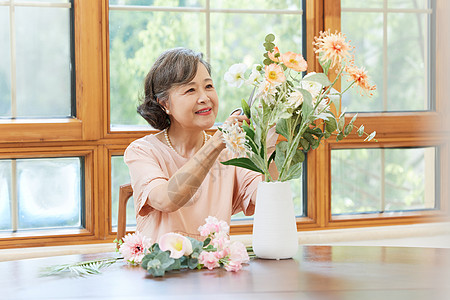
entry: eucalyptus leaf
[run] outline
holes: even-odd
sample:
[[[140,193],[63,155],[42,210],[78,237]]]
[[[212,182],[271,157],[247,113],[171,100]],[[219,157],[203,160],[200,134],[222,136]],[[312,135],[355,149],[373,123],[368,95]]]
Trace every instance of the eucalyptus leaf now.
[[[360,137],[364,134],[364,125],[362,125],[358,128],[357,133]]]
[[[340,132],[344,129],[345,121],[345,117],[342,115],[339,120],[338,124],[338,128]]]
[[[305,156],[304,152],[300,149],[297,149],[294,155],[292,160],[291,165],[294,165],[303,162],[305,160]]]
[[[306,139],[302,138],[300,140],[300,144],[304,151],[308,151],[310,147],[310,145],[308,141]]]
[[[344,136],[348,136],[351,132],[352,131],[354,126],[350,123],[346,126],[345,127],[344,132]]]
[[[265,38],[265,41],[268,42],[273,42],[275,39],[275,35],[271,33],[269,34],[267,34]]]
[[[372,140],[375,136],[376,135],[376,131],[374,131],[367,137],[366,138],[364,141],[368,141]]]
[[[335,118],[333,118],[328,121],[326,121],[326,124],[325,128],[327,132],[332,133],[336,130],[338,126],[337,122]]]

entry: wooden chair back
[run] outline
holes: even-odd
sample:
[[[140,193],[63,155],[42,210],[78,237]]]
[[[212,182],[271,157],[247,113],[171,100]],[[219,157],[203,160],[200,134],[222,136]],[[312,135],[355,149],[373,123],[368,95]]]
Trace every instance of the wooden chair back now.
[[[131,185],[132,184],[125,184],[120,186],[119,197],[118,218],[117,236],[117,240],[119,241],[125,236],[126,230],[126,210],[128,201],[131,197],[133,195],[133,191]]]

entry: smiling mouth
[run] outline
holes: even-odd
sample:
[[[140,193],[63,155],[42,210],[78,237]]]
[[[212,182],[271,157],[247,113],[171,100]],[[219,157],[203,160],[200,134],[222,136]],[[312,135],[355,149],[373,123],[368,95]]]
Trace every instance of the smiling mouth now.
[[[200,110],[194,113],[197,114],[203,114],[207,113],[211,111],[211,108],[207,108],[207,109]]]

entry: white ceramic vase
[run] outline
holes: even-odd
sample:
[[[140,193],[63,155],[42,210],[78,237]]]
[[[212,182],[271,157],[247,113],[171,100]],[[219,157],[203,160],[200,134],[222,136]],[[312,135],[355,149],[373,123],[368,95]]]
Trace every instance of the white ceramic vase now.
[[[282,259],[291,258],[298,252],[298,238],[295,214],[291,190],[291,185],[289,181],[286,182],[260,182],[257,191],[256,204],[254,216],[252,244],[255,255],[260,258],[269,259]]]

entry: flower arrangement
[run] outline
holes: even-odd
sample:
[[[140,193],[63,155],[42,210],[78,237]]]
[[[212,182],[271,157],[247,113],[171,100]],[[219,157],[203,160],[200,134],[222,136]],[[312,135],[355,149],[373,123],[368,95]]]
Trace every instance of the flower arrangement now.
[[[165,234],[161,236],[158,243],[151,244],[151,240],[138,232],[126,235],[123,239],[119,241],[115,240],[119,247],[117,251],[123,256],[119,258],[108,258],[84,262],[54,266],[45,269],[43,275],[56,275],[67,271],[75,275],[82,276],[93,274],[99,274],[101,269],[114,263],[118,260],[123,259],[130,265],[140,266],[148,271],[147,272],[155,277],[159,277],[164,276],[166,272],[173,270],[188,269],[196,269],[207,268],[211,270],[219,267],[223,267],[228,271],[238,271],[242,268],[242,264],[249,262],[248,249],[242,243],[235,241],[230,241],[229,236],[229,226],[226,222],[217,220],[219,219],[210,216],[205,219],[206,223],[198,228],[200,235],[206,239],[203,242],[196,239],[171,232]]]
[[[305,153],[318,147],[322,141],[335,135],[337,142],[348,136],[355,127],[356,115],[345,125],[345,111],[340,112],[342,95],[351,87],[357,87],[361,94],[372,96],[375,86],[370,84],[367,73],[364,68],[360,68],[355,65],[352,52],[353,48],[342,33],[326,31],[315,38],[314,49],[324,73],[311,72],[305,75],[307,63],[301,54],[290,52],[281,53],[278,47],[274,44],[275,37],[272,33],[265,37],[265,51],[263,64],[253,66],[250,74],[246,77],[247,66],[241,63],[231,66],[224,76],[229,85],[238,88],[245,84],[253,86],[256,90],[255,103],[251,108],[246,101],[242,99],[242,107],[245,114],[250,120],[249,124],[244,122],[242,129],[235,123],[225,123],[220,129],[228,149],[234,152],[238,157],[227,161],[222,164],[240,166],[264,174],[265,181],[274,181],[269,172],[269,164],[274,160],[279,173],[278,181],[286,181],[300,177]],[[277,143],[276,148],[269,156],[267,149],[268,130],[275,125],[276,132],[286,139]],[[340,93],[334,87],[339,78],[344,77],[351,83]],[[362,124],[357,130],[359,136],[366,136],[365,141],[374,139],[375,131],[367,135]],[[337,71],[332,83],[328,77],[331,67]]]

